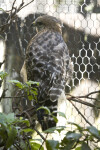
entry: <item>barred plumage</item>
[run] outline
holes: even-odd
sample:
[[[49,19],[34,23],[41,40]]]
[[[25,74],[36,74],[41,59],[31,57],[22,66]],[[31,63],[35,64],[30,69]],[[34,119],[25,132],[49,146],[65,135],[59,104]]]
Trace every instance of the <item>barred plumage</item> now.
[[[61,94],[65,89],[66,82],[69,80],[70,76],[71,69],[70,66],[70,59],[68,50],[67,46],[62,37],[61,32],[61,22],[54,17],[46,15],[45,15],[36,19],[35,24],[37,28],[38,31],[37,35],[32,38],[27,48],[26,53],[26,57],[24,65],[27,75],[27,79],[30,80],[40,82],[40,84],[38,96],[38,107],[42,105],[45,106],[50,107],[48,108],[52,111],[57,111],[57,101]],[[44,117],[44,112],[41,111],[41,114],[39,111],[38,118],[40,123],[41,123],[43,130],[47,129],[49,127],[55,126],[55,122],[48,115],[47,121],[45,124]]]

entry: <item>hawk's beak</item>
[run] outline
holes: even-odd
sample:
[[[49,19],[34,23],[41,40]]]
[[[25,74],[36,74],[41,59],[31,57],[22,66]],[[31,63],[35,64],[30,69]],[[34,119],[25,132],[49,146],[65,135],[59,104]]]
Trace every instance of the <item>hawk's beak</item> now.
[[[36,23],[35,25],[35,21],[31,23],[30,27],[35,27]]]

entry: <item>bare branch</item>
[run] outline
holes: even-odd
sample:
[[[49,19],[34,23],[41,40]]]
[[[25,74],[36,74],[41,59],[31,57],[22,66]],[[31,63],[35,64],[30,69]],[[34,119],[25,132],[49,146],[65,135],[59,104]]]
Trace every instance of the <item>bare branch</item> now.
[[[48,136],[48,132],[44,141],[43,141],[39,149],[40,150],[41,150],[42,147],[46,140]]]
[[[34,0],[31,0],[30,2],[23,6],[22,6],[20,10],[32,3]]]
[[[88,102],[86,102],[76,97],[75,98],[71,97],[68,98],[67,96],[67,100],[71,101],[71,100],[85,105],[90,107],[94,107],[98,109],[100,109],[100,107],[98,107]]]
[[[98,109],[100,109],[100,107],[96,106],[95,105],[85,101],[81,100],[81,98],[84,98],[91,99],[99,101],[100,100],[98,100],[94,98],[88,97],[91,96],[93,94],[100,93],[100,90],[96,91],[95,91],[88,94],[84,96],[74,96],[69,94],[65,94],[70,96],[68,98],[67,96],[67,100],[71,101],[71,100],[82,104],[86,105],[90,107],[93,107],[94,109],[94,107]]]
[[[91,95],[96,93],[100,93],[100,90],[97,91],[95,91],[90,93],[86,95],[85,96],[87,97]]]
[[[69,94],[65,94],[70,96],[66,98],[74,107],[77,111],[87,123],[91,126],[93,125],[84,117],[84,116],[80,111],[75,105],[72,101],[74,101],[85,105],[91,107],[98,109],[100,109],[100,107],[96,106],[95,105],[85,101],[81,100],[81,98],[85,98],[90,99],[97,100],[97,99],[89,97],[90,96],[93,94],[100,93],[100,90],[96,91],[95,91],[87,94],[83,96],[73,96]],[[99,100],[98,99],[98,101],[99,101]]]
[[[5,60],[2,61],[4,62],[0,62],[0,69],[1,67],[5,62]]]
[[[94,91],[83,96],[73,96],[69,94],[65,94],[71,96],[73,98],[89,98],[90,99],[89,95],[90,96],[93,94],[100,93],[100,90],[96,91]],[[93,99],[92,97],[91,99]]]
[[[0,33],[1,33],[5,31],[7,27],[8,28],[9,27],[13,20],[15,20],[16,16],[17,18],[17,13],[25,7],[32,3],[34,0],[32,0],[28,3],[25,5],[24,6],[24,1],[22,0],[22,2],[17,9],[17,7],[14,7],[16,0],[14,0],[13,4],[12,5],[12,9],[8,11],[5,12],[10,12],[6,22],[5,24],[0,26],[0,30],[1,28]]]
[[[38,136],[39,134],[41,138],[45,141],[46,140],[40,132],[34,127],[34,129],[38,134]]]
[[[93,125],[84,117],[84,116],[75,105],[71,100],[70,102],[74,107],[77,111],[87,123],[91,126]]]

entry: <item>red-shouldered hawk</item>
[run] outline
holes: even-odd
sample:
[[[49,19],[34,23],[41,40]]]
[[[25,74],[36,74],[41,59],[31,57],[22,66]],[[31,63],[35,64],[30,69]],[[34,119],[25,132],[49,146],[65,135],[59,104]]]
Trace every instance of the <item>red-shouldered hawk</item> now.
[[[38,33],[32,38],[27,48],[26,53],[26,58],[22,70],[24,70],[25,78],[27,78],[27,80],[36,81],[40,83],[38,95],[37,107],[43,106],[47,106],[50,110],[51,112],[55,112],[56,114],[57,108],[57,102],[60,96],[65,90],[65,86],[67,81],[69,80],[71,71],[70,64],[71,64],[70,60],[69,53],[67,46],[63,39],[62,34],[62,28],[61,30],[62,25],[61,21],[57,19],[54,17],[46,15],[44,15],[37,18],[34,23],[36,27]],[[45,117],[44,110],[40,110],[37,112],[38,118],[43,130],[47,129],[47,128],[55,126],[56,124],[52,117],[48,115],[46,119],[46,123],[44,120]]]

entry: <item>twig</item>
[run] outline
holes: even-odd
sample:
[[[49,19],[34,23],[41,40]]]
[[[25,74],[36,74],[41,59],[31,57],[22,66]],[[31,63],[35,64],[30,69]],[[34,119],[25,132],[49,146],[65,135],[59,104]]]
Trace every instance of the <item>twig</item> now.
[[[32,121],[30,116],[28,112],[27,111],[23,111],[23,115],[24,114],[27,116],[31,126],[32,122]]]
[[[90,93],[86,95],[85,96],[87,97],[91,95],[96,93],[100,93],[100,90],[97,91],[95,91]]]
[[[42,147],[47,138],[48,134],[48,132],[44,141],[43,141],[39,149],[40,150],[41,150]]]
[[[38,136],[39,134],[41,138],[45,141],[46,140],[40,132],[34,127],[34,129],[38,134]]]
[[[12,3],[11,15],[12,17],[12,11],[13,11],[16,0],[14,0],[13,5]]]
[[[96,91],[95,91],[88,94],[84,96],[74,96],[69,94],[65,94],[70,96],[71,97],[67,97],[67,100],[71,101],[70,100],[83,104],[86,105],[90,107],[94,107],[93,108],[95,107],[96,109],[100,109],[100,107],[96,106],[95,105],[88,102],[86,102],[80,99],[81,98],[85,98],[90,99],[97,100],[97,99],[89,97],[91,95],[96,93],[100,93],[100,90]],[[99,101],[99,100],[98,99],[98,101]]]
[[[32,121],[30,116],[27,111],[23,111],[21,114],[17,114],[16,117],[18,117],[26,115],[30,123],[31,126],[32,122]]]
[[[28,145],[29,150],[33,150],[32,149],[30,145],[29,140],[26,135],[26,138]]]
[[[100,93],[100,90],[92,92],[91,92],[83,96],[74,96],[70,94],[65,94],[71,96],[73,98],[89,98],[90,100],[90,97],[89,96],[93,94]],[[92,97],[91,99],[93,99]]]
[[[98,109],[100,109],[100,107],[98,107],[88,102],[86,102],[76,97],[75,98],[71,97],[67,97],[67,100],[71,101],[70,100],[83,104],[87,106],[91,107],[95,108],[94,107]]]
[[[4,62],[0,62],[0,69],[1,67],[5,62],[5,60],[2,61]]]
[[[15,10],[17,9],[13,7],[15,6],[14,5],[16,1],[17,0],[13,0],[15,1],[13,2],[11,10],[9,15],[6,21],[8,24],[10,19],[11,21],[13,14],[13,12],[12,14],[14,8]]]
[[[7,97],[8,96],[2,98],[21,98],[26,96],[9,96]]]
[[[84,117],[84,116],[74,104],[71,100],[70,102],[78,112],[87,123],[91,126],[93,125]]]
[[[33,2],[35,0],[31,0],[30,2],[23,6],[22,6],[20,10],[22,9]]]
[[[12,5],[12,9],[9,11],[7,12],[11,12],[10,13],[5,24],[0,26],[1,29],[0,32],[3,32],[7,29],[6,28],[10,26],[11,22],[15,19],[18,12],[25,7],[34,1],[35,0],[31,0],[29,3],[28,2],[25,6],[23,0],[22,1],[22,2],[18,8],[15,8],[14,5],[16,1],[17,0],[14,0],[13,4]],[[14,9],[14,13],[13,11]],[[23,7],[23,5],[24,5],[24,6]]]
[[[14,147],[18,149],[16,150],[22,150],[17,143],[13,145],[15,146]]]
[[[100,102],[100,100],[99,100],[96,98],[88,97],[87,99],[95,100],[96,101]]]
[[[5,97],[5,92],[9,89],[5,89],[5,91],[4,89],[0,98],[0,102],[1,100],[1,99]]]
[[[18,39],[20,50],[21,51],[18,50],[19,55],[23,58],[24,54],[24,51],[22,47],[22,43],[20,35],[18,28],[18,25],[16,20],[15,22],[16,28]]]

